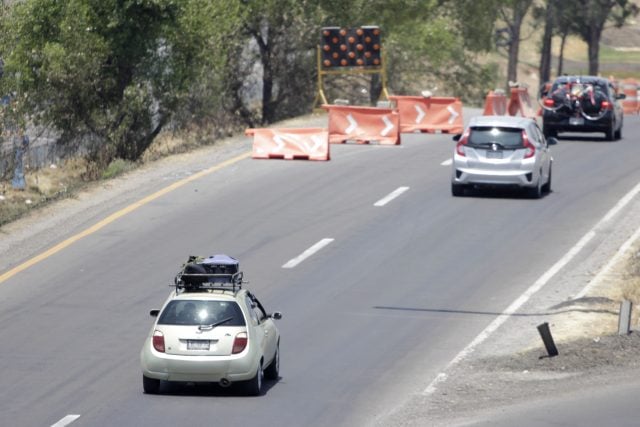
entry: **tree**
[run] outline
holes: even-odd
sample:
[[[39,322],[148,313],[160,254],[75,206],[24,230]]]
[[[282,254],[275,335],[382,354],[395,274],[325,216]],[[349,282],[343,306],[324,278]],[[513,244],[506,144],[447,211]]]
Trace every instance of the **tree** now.
[[[508,37],[508,55],[507,80],[517,82],[517,70],[519,59],[519,53],[520,43],[522,39],[521,30],[524,19],[534,0],[504,0],[498,10],[499,16],[506,25]]]
[[[599,58],[600,40],[605,26],[608,22],[613,24],[617,28],[623,26],[627,19],[638,14],[639,10],[638,6],[634,3],[628,0],[585,0],[578,3],[574,9],[575,15],[572,21],[572,25],[576,32],[587,43],[588,47],[589,74],[593,75],[597,75],[599,71]]]
[[[137,160],[158,134],[193,97],[193,85],[204,82],[203,73],[223,69],[225,54],[223,33],[237,15],[232,2],[196,0],[71,0],[63,2],[52,0],[28,0],[15,3],[10,12],[0,20],[0,54],[5,60],[5,78],[0,83],[5,91],[16,92],[16,102],[23,116],[29,114],[34,121],[51,125],[62,132],[61,143],[71,143],[81,136],[93,142],[90,147],[90,157],[102,165],[116,157],[131,160]],[[207,23],[206,19],[216,19]]]
[[[235,87],[235,107],[251,124],[256,121],[265,124],[300,113],[301,100],[310,107],[313,94],[313,87],[310,83],[313,79],[316,40],[318,36],[317,29],[317,21],[314,17],[317,5],[313,2],[302,2],[295,0],[245,0],[240,2],[243,19],[233,58],[236,72]],[[257,62],[259,66],[260,82],[254,86],[260,87],[260,115],[254,118],[247,107],[247,92],[253,88],[247,88],[245,78],[256,74],[252,52],[257,52]]]

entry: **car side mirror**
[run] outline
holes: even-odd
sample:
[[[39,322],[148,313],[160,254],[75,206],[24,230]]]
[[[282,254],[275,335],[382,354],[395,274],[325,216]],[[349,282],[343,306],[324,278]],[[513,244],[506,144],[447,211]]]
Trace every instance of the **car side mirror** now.
[[[548,145],[554,145],[558,144],[558,142],[557,138],[553,137],[548,137],[546,140]]]
[[[282,318],[282,313],[277,311],[273,313],[268,316],[272,318],[278,320]]]
[[[616,95],[616,99],[624,99],[626,98],[626,94],[624,93],[620,93]]]
[[[462,136],[462,134],[457,134],[452,137],[452,140],[458,142]]]
[[[158,309],[152,309],[151,311],[150,309],[149,315],[152,317],[157,317],[159,314],[160,310]]]

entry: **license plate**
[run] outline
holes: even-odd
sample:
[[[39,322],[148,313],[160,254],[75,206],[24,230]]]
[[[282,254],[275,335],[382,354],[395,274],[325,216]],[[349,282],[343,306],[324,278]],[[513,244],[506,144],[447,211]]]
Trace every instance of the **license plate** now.
[[[503,157],[503,152],[501,151],[487,151],[486,156],[487,158],[494,159],[502,159]]]
[[[569,120],[569,124],[575,126],[583,125],[584,123],[584,119],[581,117],[570,117]]]
[[[210,341],[208,340],[188,340],[187,343],[187,349],[190,350],[204,350],[208,351],[210,347]]]

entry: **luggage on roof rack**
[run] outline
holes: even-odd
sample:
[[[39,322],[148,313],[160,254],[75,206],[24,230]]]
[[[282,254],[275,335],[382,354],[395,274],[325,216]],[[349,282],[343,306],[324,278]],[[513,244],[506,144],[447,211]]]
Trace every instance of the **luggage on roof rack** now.
[[[184,291],[195,291],[213,289],[223,289],[235,291],[241,289],[243,274],[239,269],[239,261],[232,257],[221,254],[205,258],[197,256],[190,256],[176,276],[175,281],[176,291],[181,289]]]

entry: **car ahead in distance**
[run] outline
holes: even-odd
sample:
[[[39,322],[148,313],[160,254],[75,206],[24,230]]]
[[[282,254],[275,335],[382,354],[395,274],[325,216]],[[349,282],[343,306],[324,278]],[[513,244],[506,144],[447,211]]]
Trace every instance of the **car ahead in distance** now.
[[[555,138],[545,138],[535,120],[530,118],[511,116],[477,116],[472,118],[464,133],[453,138],[457,143],[454,151],[452,165],[451,189],[453,196],[463,196],[465,189],[473,187],[514,187],[524,189],[530,197],[540,198],[543,193],[551,191],[552,167],[553,160],[548,146],[558,143]]]
[[[281,337],[273,319],[282,318],[281,312],[267,313],[255,295],[242,287],[242,275],[237,259],[224,255],[217,255],[206,258],[191,256],[176,277],[174,289],[160,310],[151,310],[150,314],[156,318],[140,353],[144,393],[159,394],[162,381],[217,383],[224,388],[238,382],[243,383],[249,395],[260,395],[264,379],[275,380],[279,378],[280,360],[279,346]]]
[[[625,94],[618,94],[612,83],[608,79],[594,76],[561,76],[556,79],[548,90],[542,94],[541,102],[543,109],[542,121],[544,135],[556,137],[560,132],[604,132],[606,140],[613,141],[622,137],[623,119],[623,107],[620,100],[625,98]]]

